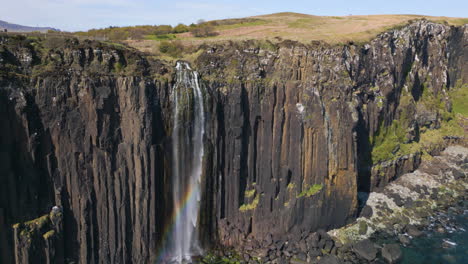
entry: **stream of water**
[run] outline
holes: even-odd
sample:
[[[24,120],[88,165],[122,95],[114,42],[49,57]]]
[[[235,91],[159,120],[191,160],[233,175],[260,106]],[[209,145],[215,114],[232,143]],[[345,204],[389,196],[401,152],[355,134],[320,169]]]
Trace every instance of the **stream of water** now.
[[[172,134],[172,139],[173,145],[172,152],[173,158],[172,165],[173,173],[172,177],[173,181],[174,221],[174,225],[170,239],[169,254],[173,263],[190,263],[193,256],[199,256],[203,253],[198,238],[197,228],[198,222],[199,207],[201,196],[201,187],[202,161],[204,153],[203,141],[205,120],[203,94],[199,84],[198,73],[192,70],[188,64],[184,62],[178,62],[176,67],[177,75],[177,80],[172,92],[172,98],[174,107],[172,113],[174,122]]]

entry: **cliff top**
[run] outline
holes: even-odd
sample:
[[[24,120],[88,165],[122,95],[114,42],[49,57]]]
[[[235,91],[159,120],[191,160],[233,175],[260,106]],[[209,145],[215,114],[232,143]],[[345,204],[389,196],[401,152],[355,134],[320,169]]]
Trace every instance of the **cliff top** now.
[[[456,26],[468,24],[468,18],[438,17],[419,15],[359,15],[337,16],[318,16],[288,12],[279,13],[242,18],[207,21],[200,21],[196,24],[186,25],[180,24],[175,27],[167,25],[156,25],[121,27],[112,27],[100,29],[93,29],[86,32],[61,32],[44,34],[22,33],[27,36],[40,37],[44,38],[53,37],[67,38],[76,37],[82,40],[87,39],[92,39],[120,45],[124,44],[166,60],[170,61],[174,58],[180,58],[181,51],[196,50],[201,44],[221,44],[231,41],[257,40],[262,41],[267,40],[273,43],[279,43],[285,40],[291,40],[306,44],[315,41],[321,41],[331,44],[350,43],[348,42],[361,43],[369,42],[380,33],[394,29],[399,29],[415,21],[423,19],[443,24]]]
[[[201,43],[212,42],[220,42],[234,40],[242,40],[255,39],[277,41],[284,39],[293,40],[305,43],[312,41],[324,41],[331,44],[344,43],[351,41],[358,42],[365,42],[370,40],[379,34],[390,29],[402,27],[412,21],[420,19],[425,19],[436,22],[451,25],[462,25],[468,23],[468,18],[438,17],[419,15],[359,15],[337,16],[318,16],[296,13],[285,12],[244,18],[209,21],[202,23],[210,26],[215,33],[214,36],[204,37],[195,37],[192,32],[187,32],[176,34],[168,34],[163,36],[151,35],[146,36],[146,40],[126,40],[129,45],[141,50],[149,52],[153,52],[158,49],[159,44],[164,41],[171,40],[179,40],[185,45],[197,45]]]
[[[417,15],[366,15],[360,16],[356,15],[340,16],[317,16],[305,14],[287,12],[250,17],[245,19],[234,20],[230,19],[213,21],[218,24],[215,29],[220,35],[209,38],[205,38],[205,40],[241,39],[271,39],[278,38],[294,40],[302,42],[309,42],[315,40],[320,40],[332,43],[336,43],[350,41],[367,41],[374,37],[379,33],[395,27],[400,27],[406,24],[411,20],[422,19],[422,18],[441,23],[447,23],[451,25],[459,25],[468,23],[468,18],[436,17]],[[193,35],[190,33],[182,33],[179,37],[190,39]],[[230,21],[238,22],[230,25]]]
[[[280,42],[284,40],[292,40],[308,44],[312,41],[322,41],[332,44],[351,42],[367,42],[374,38],[380,33],[396,28],[400,28],[416,20],[423,19],[439,23],[456,26],[468,24],[468,18],[440,17],[417,15],[369,15],[359,16],[355,15],[341,16],[318,16],[287,12],[243,18],[217,20],[204,22],[198,26],[207,25],[214,34],[209,34],[205,37],[195,37],[192,29],[188,32],[173,34],[147,35],[142,39],[134,39],[124,41],[129,45],[141,51],[161,55],[159,51],[161,43],[168,42],[177,42],[184,46],[195,46],[205,43],[220,43],[228,41],[257,40],[269,40],[273,42]]]

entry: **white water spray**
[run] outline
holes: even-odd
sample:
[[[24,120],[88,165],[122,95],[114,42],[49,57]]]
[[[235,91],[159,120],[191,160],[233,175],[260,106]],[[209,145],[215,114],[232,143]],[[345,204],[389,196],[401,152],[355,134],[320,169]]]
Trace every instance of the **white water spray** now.
[[[198,239],[198,235],[197,231],[199,207],[201,196],[201,187],[202,161],[204,153],[203,141],[205,117],[204,113],[203,96],[199,83],[197,72],[192,70],[188,64],[184,62],[177,62],[176,70],[177,72],[177,79],[172,92],[172,98],[174,107],[172,113],[174,122],[172,136],[173,147],[172,150],[173,160],[172,164],[173,170],[173,190],[174,208],[176,216],[174,229],[170,239],[170,253],[172,261],[176,263],[190,263],[192,256],[200,256],[202,252]]]

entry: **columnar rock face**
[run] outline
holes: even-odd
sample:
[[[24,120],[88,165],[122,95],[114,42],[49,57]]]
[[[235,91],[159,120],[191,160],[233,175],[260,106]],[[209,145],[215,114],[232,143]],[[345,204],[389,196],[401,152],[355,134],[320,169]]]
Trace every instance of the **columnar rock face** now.
[[[164,179],[166,171],[164,145],[165,130],[162,119],[165,95],[169,85],[166,81],[158,81],[142,76],[149,75],[146,71],[151,68],[144,59],[105,47],[67,42],[60,48],[50,48],[45,55],[28,45],[25,40],[3,39],[5,47],[2,53],[2,60],[8,60],[20,73],[32,75],[25,82],[19,74],[10,72],[2,80],[1,113],[2,131],[2,168],[1,201],[5,219],[3,230],[10,232],[3,243],[11,245],[11,225],[47,213],[54,204],[63,207],[65,252],[66,259],[78,260],[83,263],[134,261],[140,263],[147,262],[155,254],[166,214],[164,202],[167,195]],[[126,66],[126,70],[132,71],[132,76],[114,75],[113,68],[117,63]],[[41,65],[32,72],[29,64],[34,64],[41,55]],[[1,254],[11,262],[12,248],[8,247],[7,252]],[[164,71],[163,67],[155,66],[154,74]],[[46,64],[56,66],[50,69],[41,67]],[[6,48],[20,46],[19,50]]]
[[[384,131],[403,127],[404,144],[418,143],[420,131],[439,128],[451,106],[449,92],[458,83],[468,83],[468,27],[450,27],[423,21],[381,35],[366,45],[329,46],[323,43],[302,44],[286,41],[279,44],[251,42],[235,43],[225,46],[207,46],[191,67],[198,70],[207,94],[204,98],[206,116],[202,206],[199,217],[202,228],[200,234],[205,246],[222,245],[244,248],[247,240],[265,245],[278,238],[299,237],[312,231],[342,226],[357,215],[357,192],[380,188],[403,172],[415,169],[421,160],[421,150],[404,146],[389,150],[391,157],[384,151],[379,151]],[[171,107],[170,92],[175,80],[173,66],[146,58],[134,51],[100,43],[69,40],[48,40],[40,41],[10,37],[0,39],[0,254],[2,262],[14,263],[13,224],[36,218],[49,212],[54,204],[63,209],[63,223],[64,259],[87,263],[145,263],[156,259],[172,213],[171,189]]]
[[[218,138],[217,148],[220,167],[218,187],[214,200],[218,201],[217,214],[221,242],[228,245],[241,245],[246,237],[267,242],[271,236],[284,239],[286,233],[296,237],[313,230],[343,226],[356,213],[357,191],[368,191],[380,188],[402,173],[416,169],[421,160],[421,152],[407,149],[410,143],[419,142],[419,130],[428,130],[440,127],[444,112],[450,108],[449,91],[456,83],[466,83],[468,78],[466,62],[468,27],[454,28],[427,22],[418,22],[402,29],[385,33],[364,46],[347,45],[330,47],[317,42],[307,46],[285,41],[279,47],[249,43],[210,47],[198,60],[197,66],[212,89],[218,91]],[[389,149],[388,153],[375,151],[379,134],[383,134],[386,127],[401,127],[405,144],[400,149]]]

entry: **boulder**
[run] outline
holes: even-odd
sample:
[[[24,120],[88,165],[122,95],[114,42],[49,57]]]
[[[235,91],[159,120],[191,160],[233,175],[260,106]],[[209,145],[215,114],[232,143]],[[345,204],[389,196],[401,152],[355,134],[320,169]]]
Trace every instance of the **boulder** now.
[[[408,234],[409,235],[413,237],[418,237],[424,234],[423,233],[423,232],[419,230],[416,226],[412,225],[407,225],[406,227],[406,231]]]
[[[387,263],[391,264],[396,263],[402,259],[402,252],[399,245],[397,244],[387,244],[386,246],[385,244],[381,251],[382,255],[382,256]]]
[[[375,259],[378,251],[374,243],[372,243],[369,239],[365,239],[365,240],[360,241],[353,245],[353,252],[355,252],[359,257],[368,261],[371,261]]]
[[[303,253],[298,253],[298,254],[292,257],[290,261],[291,264],[300,264],[307,263],[307,255]]]
[[[372,207],[371,207],[367,205],[365,205],[360,214],[360,217],[368,218],[372,217],[373,213]]]
[[[411,240],[405,235],[400,234],[399,236],[398,234],[398,236],[400,243],[404,244],[402,245],[407,245],[411,243]]]
[[[328,255],[320,259],[321,260],[317,263],[320,264],[340,264],[342,263],[336,256]]]

